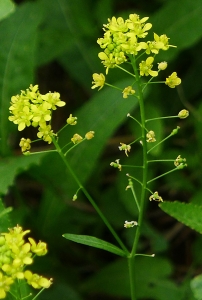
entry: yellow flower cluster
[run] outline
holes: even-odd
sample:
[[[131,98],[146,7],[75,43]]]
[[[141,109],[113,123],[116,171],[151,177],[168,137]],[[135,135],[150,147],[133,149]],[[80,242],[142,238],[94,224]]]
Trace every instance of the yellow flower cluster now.
[[[38,85],[33,86],[31,84],[28,90],[27,88],[26,91],[21,91],[21,95],[12,96],[10,105],[9,110],[12,116],[9,116],[9,120],[18,125],[18,130],[21,131],[30,126],[38,127],[38,131],[37,136],[50,144],[52,141],[53,132],[50,124],[52,116],[52,110],[56,110],[58,106],[59,107],[65,106],[65,102],[60,100],[60,94],[56,92],[52,93],[50,92],[44,95],[39,92]],[[25,148],[29,149],[29,145],[27,148],[23,143],[22,148],[23,152]]]
[[[165,34],[161,35],[154,33],[152,41],[146,40],[142,40],[148,35],[148,31],[152,28],[152,24],[147,22],[149,17],[140,18],[138,14],[130,14],[127,20],[125,20],[121,17],[108,19],[108,24],[104,24],[104,35],[102,38],[98,38],[97,42],[102,50],[98,55],[106,69],[106,74],[108,74],[109,69],[116,67],[126,62],[131,62],[131,58],[135,56],[144,54],[147,57],[139,63],[139,76],[148,76],[157,77],[160,70],[165,70],[167,66],[167,62],[158,63],[158,70],[152,70],[153,66],[154,58],[159,52],[161,50],[165,51],[174,46],[169,44],[169,39]],[[98,86],[99,90],[105,85],[105,78],[104,74],[100,74],[94,73],[93,75],[92,90]],[[165,84],[172,88],[180,84],[181,80],[177,76],[176,72],[174,72],[166,79]],[[126,98],[128,94],[123,93],[124,98]]]
[[[28,270],[24,271],[25,267],[33,263],[33,255],[42,256],[47,253],[47,247],[46,243],[42,242],[36,243],[33,238],[28,238],[29,242],[25,242],[24,236],[30,232],[30,230],[23,231],[22,227],[18,226],[11,229],[10,228],[8,233],[1,233],[0,238],[0,299],[4,299],[11,286],[16,280],[20,280],[25,279],[27,283],[38,289],[43,288],[49,288],[52,282],[52,280],[43,277],[37,274],[32,274],[32,272]]]
[[[147,36],[148,32],[152,27],[152,23],[147,23],[148,17],[140,19],[139,15],[135,14],[130,14],[128,19],[125,20],[121,17],[109,19],[108,20],[109,23],[105,25],[103,29],[105,32],[103,38],[99,38],[97,42],[103,50],[103,52],[100,52],[98,56],[102,61],[106,69],[107,74],[109,69],[128,61],[129,55],[137,55],[142,49],[149,55],[150,53],[157,54],[159,53],[159,50],[167,50],[170,46],[168,42],[169,38],[165,35],[158,36],[155,32],[153,41],[139,41]],[[158,73],[154,73],[156,77]],[[147,61],[147,66],[149,63]],[[141,63],[144,65],[144,62]],[[141,71],[141,65],[140,68]]]

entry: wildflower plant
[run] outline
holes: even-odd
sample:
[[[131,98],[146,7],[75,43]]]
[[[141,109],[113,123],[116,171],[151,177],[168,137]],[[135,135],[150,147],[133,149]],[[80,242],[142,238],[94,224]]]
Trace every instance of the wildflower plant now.
[[[65,102],[61,100],[58,92],[50,92],[44,95],[39,92],[38,85],[32,85],[25,91],[21,91],[20,95],[12,96],[9,120],[18,126],[18,130],[22,131],[27,127],[32,126],[37,129],[37,140],[32,141],[28,138],[23,137],[20,142],[20,146],[24,154],[31,155],[37,153],[31,151],[31,144],[41,139],[53,146],[52,152],[58,153],[69,172],[77,183],[78,188],[72,198],[73,202],[78,199],[78,194],[81,190],[97,212],[117,242],[118,247],[114,245],[95,237],[72,234],[68,233],[64,234],[65,238],[76,242],[105,250],[126,258],[128,262],[128,270],[130,281],[131,300],[136,300],[135,271],[136,255],[155,257],[153,254],[138,253],[138,247],[143,225],[145,204],[147,201],[164,202],[158,191],[152,191],[150,184],[164,176],[187,166],[186,160],[179,155],[175,158],[152,160],[151,155],[153,150],[159,145],[179,132],[179,127],[174,128],[170,134],[161,141],[150,124],[160,119],[178,118],[183,119],[189,116],[189,112],[183,109],[174,116],[164,116],[153,119],[146,115],[145,110],[144,94],[148,86],[154,84],[164,84],[166,88],[174,88],[180,84],[181,80],[175,71],[163,80],[156,80],[160,73],[166,69],[168,64],[164,61],[158,61],[158,54],[162,51],[167,51],[174,46],[169,43],[169,39],[165,34],[159,35],[154,32],[152,41],[147,39],[148,33],[152,26],[147,17],[140,18],[138,14],[130,14],[126,21],[121,17],[108,19],[108,23],[103,26],[104,37],[98,38],[97,42],[101,49],[98,56],[105,69],[105,74],[93,73],[92,89],[102,90],[106,85],[119,90],[125,102],[129,96],[138,101],[140,116],[138,120],[128,113],[127,117],[134,121],[135,126],[140,127],[141,135],[128,144],[121,142],[117,145],[121,155],[128,157],[134,148],[142,148],[142,160],[138,166],[134,165],[130,166],[141,171],[141,181],[136,175],[126,174],[127,182],[126,193],[131,192],[138,215],[137,220],[124,221],[123,228],[133,231],[133,239],[132,248],[129,250],[84,186],[71,167],[67,159],[67,154],[82,143],[93,138],[95,134],[92,127],[88,133],[74,133],[65,146],[60,147],[60,132],[67,126],[76,125],[79,120],[70,114],[65,125],[58,132],[54,132],[51,124],[53,111],[64,106]],[[107,81],[107,76],[111,69],[118,69],[127,74],[131,80],[131,84],[123,88],[113,85]],[[158,163],[164,161],[172,164],[171,170],[154,178],[149,178],[149,169],[153,163]],[[38,247],[31,238],[29,246],[24,246],[22,260],[31,263],[28,247],[37,254],[37,249],[43,247],[42,243]],[[41,280],[29,271],[25,271],[23,277],[36,288],[45,280]],[[117,168],[119,172],[124,172],[129,167],[120,163],[121,158],[117,158],[110,166]],[[141,191],[140,196],[136,196],[136,184],[140,185]],[[7,272],[11,272],[8,266]],[[11,285],[10,280],[7,285]]]

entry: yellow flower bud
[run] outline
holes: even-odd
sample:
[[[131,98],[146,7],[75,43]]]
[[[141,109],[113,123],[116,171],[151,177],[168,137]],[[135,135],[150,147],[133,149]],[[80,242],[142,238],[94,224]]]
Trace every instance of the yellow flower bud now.
[[[92,139],[94,136],[94,131],[90,131],[86,133],[85,138],[88,140]]]
[[[167,62],[163,61],[165,62],[162,62],[158,63],[158,69],[161,70],[165,70],[167,67]]]
[[[71,139],[71,141],[75,144],[77,144],[83,140],[83,138],[78,134],[74,134],[74,135]]]
[[[77,117],[73,117],[71,113],[69,117],[67,120],[67,124],[72,125],[76,125],[77,123]]]
[[[178,116],[180,119],[184,119],[188,117],[189,115],[189,111],[185,109],[181,110],[178,114]]]
[[[156,141],[155,136],[155,135],[154,131],[150,131],[146,134],[147,140],[147,142],[155,142]]]

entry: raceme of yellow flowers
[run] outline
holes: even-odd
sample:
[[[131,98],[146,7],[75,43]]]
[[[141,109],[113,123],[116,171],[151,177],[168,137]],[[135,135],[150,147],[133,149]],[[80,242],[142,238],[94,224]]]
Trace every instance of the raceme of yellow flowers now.
[[[143,54],[147,56],[145,60],[139,60],[139,76],[149,76],[154,77],[158,76],[159,71],[166,69],[167,65],[167,62],[160,62],[155,70],[153,70],[154,60],[159,51],[163,50],[165,51],[174,46],[169,44],[169,38],[164,34],[159,36],[155,32],[153,41],[145,40],[148,32],[152,27],[152,23],[147,23],[148,17],[141,18],[136,14],[130,14],[128,19],[125,20],[121,17],[108,19],[109,24],[104,24],[104,36],[98,39],[97,42],[102,50],[98,55],[103,64],[106,69],[106,74],[108,74],[110,68],[118,67],[122,64],[130,61],[131,56],[139,58],[139,56]],[[105,75],[101,73],[101,74],[94,73],[93,76],[92,89],[97,88],[101,89],[105,83]],[[181,83],[181,79],[177,77],[177,73],[175,71],[163,82],[171,88],[174,88]],[[123,97],[127,99],[127,96],[135,93],[131,86],[126,88],[123,93]]]
[[[22,227],[18,226],[11,229],[10,228],[8,233],[1,233],[0,238],[0,299],[4,299],[12,284],[17,280],[26,280],[29,285],[36,289],[49,288],[52,282],[52,279],[48,279],[25,269],[25,267],[32,264],[34,256],[42,256],[46,255],[47,251],[47,244],[40,241],[37,244],[33,238],[28,238],[28,242],[25,242],[24,237],[26,235],[31,231],[29,230],[23,231]]]

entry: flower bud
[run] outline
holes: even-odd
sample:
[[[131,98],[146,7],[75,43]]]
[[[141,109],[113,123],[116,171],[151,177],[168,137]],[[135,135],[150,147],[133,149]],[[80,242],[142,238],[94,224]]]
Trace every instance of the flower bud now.
[[[71,139],[71,141],[75,144],[77,144],[83,140],[83,138],[78,134],[74,134],[74,135]]]
[[[165,62],[162,62],[158,63],[158,69],[161,70],[165,70],[167,67],[167,62],[163,61]]]
[[[185,109],[181,110],[178,114],[178,116],[180,119],[184,119],[188,117],[189,115],[189,111]]]
[[[146,134],[147,140],[147,142],[152,143],[150,142],[155,142],[156,141],[155,136],[155,135],[154,131],[150,131]]]
[[[68,119],[67,117],[66,123],[67,121],[67,124],[72,125],[76,125],[77,123],[77,117],[73,117],[71,113]]]
[[[92,139],[94,136],[94,131],[90,131],[86,133],[85,138],[88,140]]]

